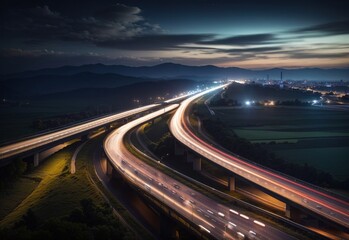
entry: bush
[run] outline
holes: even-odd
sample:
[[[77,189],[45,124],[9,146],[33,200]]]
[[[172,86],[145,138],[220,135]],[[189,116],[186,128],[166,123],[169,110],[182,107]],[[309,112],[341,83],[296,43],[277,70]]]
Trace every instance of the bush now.
[[[7,240],[23,240],[37,239],[68,240],[92,240],[96,239],[107,240],[118,239],[122,240],[135,238],[113,215],[110,207],[107,205],[100,207],[95,205],[91,199],[85,199],[81,201],[81,208],[72,210],[69,216],[59,219],[55,218],[48,220],[42,222],[30,208],[20,221],[11,228],[0,229],[0,239]]]

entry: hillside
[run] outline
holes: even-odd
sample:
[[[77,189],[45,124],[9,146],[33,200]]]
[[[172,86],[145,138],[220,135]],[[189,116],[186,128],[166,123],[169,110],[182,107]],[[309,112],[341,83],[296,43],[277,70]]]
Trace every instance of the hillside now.
[[[283,72],[284,79],[289,80],[307,80],[330,81],[349,80],[349,68],[337,69],[305,68],[291,69],[285,69],[277,68],[261,70],[255,70],[232,67],[224,68],[210,65],[202,66],[192,66],[170,63],[164,63],[153,66],[148,66],[134,67],[119,65],[115,65],[93,64],[77,66],[65,66],[57,68],[50,68],[33,71],[24,72],[3,76],[2,79],[17,78],[27,78],[35,76],[48,75],[71,75],[83,72],[89,72],[99,74],[119,74],[127,76],[153,78],[181,78],[199,80],[212,80],[232,78],[246,78],[250,79],[265,78],[269,75],[269,78],[277,80],[280,79],[280,72]]]
[[[69,91],[82,88],[113,88],[135,83],[144,81],[148,81],[150,80],[141,78],[124,76],[112,73],[104,73],[80,72],[70,75],[43,75],[33,76],[26,78],[13,78],[0,82],[1,90],[2,88],[1,95],[6,97],[11,96],[28,96],[42,94],[47,94],[59,92]]]

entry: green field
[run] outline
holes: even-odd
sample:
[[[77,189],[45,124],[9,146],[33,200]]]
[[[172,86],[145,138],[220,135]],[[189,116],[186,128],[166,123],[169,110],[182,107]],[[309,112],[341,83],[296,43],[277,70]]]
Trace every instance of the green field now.
[[[321,170],[329,173],[339,180],[343,180],[349,177],[349,113],[344,111],[336,111],[324,110],[313,107],[296,107],[268,108],[262,107],[260,108],[226,108],[222,109],[218,108],[214,109],[216,116],[240,137],[248,140],[253,143],[260,143],[268,150],[277,156],[287,161],[299,164],[307,164]]]
[[[325,132],[315,131],[307,131],[309,132],[304,131],[300,132],[290,131],[276,131],[278,130],[271,131],[255,129],[234,129],[234,132],[239,136],[243,138],[245,138],[252,141],[259,140],[270,140],[268,141],[275,140],[282,140],[286,141],[291,140],[295,140],[307,138],[317,138],[330,137],[349,136],[349,132],[337,133],[339,132],[331,132],[323,131]]]
[[[278,150],[274,151],[276,154],[286,160],[301,164],[307,163],[307,164],[315,167],[318,169],[331,173],[335,177],[340,180],[344,180],[349,177],[349,166],[348,161],[349,151],[349,147],[339,147],[337,148],[312,148],[300,149]]]

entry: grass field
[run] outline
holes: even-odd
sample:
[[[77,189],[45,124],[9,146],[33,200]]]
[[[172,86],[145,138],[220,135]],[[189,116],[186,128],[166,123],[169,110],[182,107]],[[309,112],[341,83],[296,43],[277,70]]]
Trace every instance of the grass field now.
[[[79,207],[81,199],[90,198],[97,204],[102,204],[104,201],[89,179],[86,167],[89,163],[84,160],[86,160],[88,148],[83,148],[77,159],[77,172],[73,175],[70,174],[69,169],[70,161],[73,153],[79,142],[67,147],[56,153],[50,157],[29,174],[15,183],[15,187],[9,193],[1,196],[1,204],[2,208],[6,209],[8,214],[0,221],[0,226],[5,226],[13,223],[17,221],[31,208],[37,214],[40,219],[46,219],[56,217],[60,217],[69,214],[74,208]],[[37,179],[34,185],[30,179]]]
[[[152,126],[152,124],[147,124],[144,129],[145,132],[147,137],[151,142],[155,142],[159,141],[160,138],[163,137],[164,133],[168,132],[169,130],[167,122],[168,121],[170,117],[169,115],[166,115],[156,119],[155,120],[153,124],[156,126],[156,128]]]
[[[312,148],[300,149],[278,150],[274,151],[276,154],[286,160],[301,164],[306,163],[317,168],[330,173],[338,179],[340,180],[344,180],[349,177],[348,175],[349,171],[348,157],[349,155],[349,147],[339,147],[337,148]]]
[[[287,161],[300,164],[307,164],[315,167],[320,170],[330,173],[338,180],[343,180],[349,177],[349,113],[344,111],[332,111],[309,107],[273,108],[264,108],[236,108],[214,109],[217,117],[221,120],[240,137],[244,138],[254,143],[261,143],[267,149]]]
[[[245,138],[252,141],[259,140],[294,140],[302,139],[307,138],[315,138],[332,137],[336,137],[349,136],[349,132],[345,132],[341,133],[337,132],[322,131],[324,132],[318,131],[303,131],[299,132],[291,131],[280,131],[276,130],[270,131],[272,130],[248,129],[234,129],[234,132],[239,136],[243,138]]]
[[[0,220],[1,220],[21,203],[21,201],[25,199],[39,184],[39,180],[37,180],[29,178],[22,177],[12,183],[8,188],[3,191],[0,192]]]

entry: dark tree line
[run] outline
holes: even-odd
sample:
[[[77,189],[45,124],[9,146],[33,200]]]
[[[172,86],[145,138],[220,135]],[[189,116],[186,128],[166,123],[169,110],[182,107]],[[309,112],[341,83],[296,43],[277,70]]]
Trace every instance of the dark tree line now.
[[[72,239],[77,240],[99,240],[118,239],[123,240],[130,239],[134,239],[133,234],[127,229],[113,216],[111,208],[107,205],[100,207],[95,205],[91,199],[85,199],[80,202],[81,207],[72,211],[69,216],[61,218],[55,218],[43,221],[30,208],[21,220],[15,223],[13,227],[0,230],[0,239],[9,240],[27,240],[36,239],[59,240],[68,240]]]

